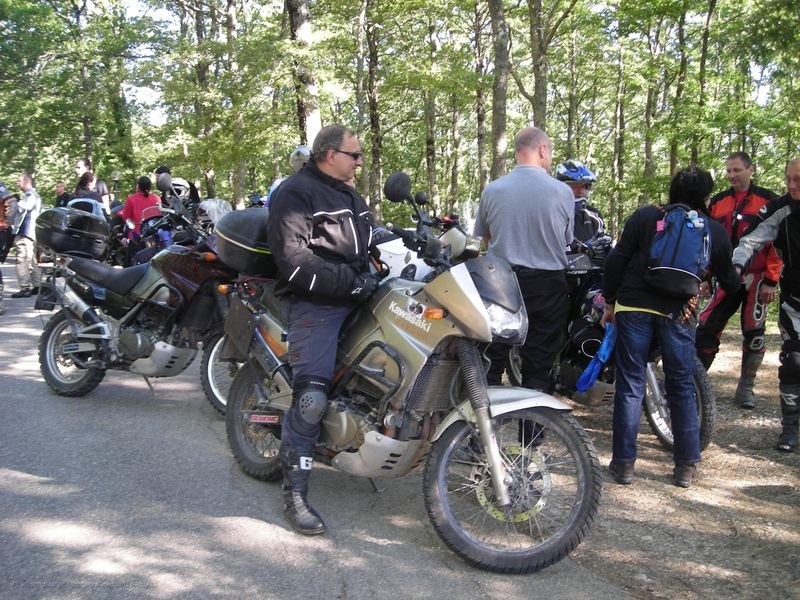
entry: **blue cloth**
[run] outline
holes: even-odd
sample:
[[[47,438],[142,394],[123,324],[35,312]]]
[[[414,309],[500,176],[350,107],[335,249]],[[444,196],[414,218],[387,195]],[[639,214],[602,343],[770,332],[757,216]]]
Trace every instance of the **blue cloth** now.
[[[605,333],[600,347],[598,351],[581,375],[576,384],[577,391],[584,392],[594,384],[603,365],[608,362],[614,349],[617,331],[615,324],[610,322],[605,324]]]
[[[683,323],[651,313],[631,311],[618,313],[616,317],[617,331],[615,396],[613,416],[612,461],[618,464],[630,464],[636,460],[636,450],[642,403],[646,392],[647,369],[654,338],[661,350],[667,400],[669,406],[674,443],[673,456],[675,464],[693,464],[700,461],[700,430],[697,413],[694,383],[695,325],[692,319]]]

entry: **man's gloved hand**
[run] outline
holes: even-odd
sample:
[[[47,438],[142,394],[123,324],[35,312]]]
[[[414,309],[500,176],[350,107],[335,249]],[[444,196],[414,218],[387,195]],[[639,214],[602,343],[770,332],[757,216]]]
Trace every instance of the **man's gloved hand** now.
[[[375,274],[368,273],[357,275],[354,281],[350,294],[352,298],[360,302],[367,300],[376,290],[380,281],[380,274]]]

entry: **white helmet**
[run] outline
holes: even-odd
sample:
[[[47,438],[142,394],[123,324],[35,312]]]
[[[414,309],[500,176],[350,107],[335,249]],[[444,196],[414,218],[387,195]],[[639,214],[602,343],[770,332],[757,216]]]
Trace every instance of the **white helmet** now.
[[[310,149],[305,145],[300,145],[291,153],[289,161],[290,165],[294,172],[297,172],[303,168],[310,160]]]

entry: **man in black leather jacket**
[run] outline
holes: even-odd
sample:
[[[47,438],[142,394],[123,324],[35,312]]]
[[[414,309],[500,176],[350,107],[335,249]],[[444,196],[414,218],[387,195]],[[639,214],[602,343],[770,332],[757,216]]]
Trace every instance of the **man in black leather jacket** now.
[[[282,424],[280,455],[284,473],[283,489],[285,516],[294,529],[303,534],[313,535],[325,532],[324,522],[307,501],[308,480],[311,472],[313,452],[320,435],[320,423],[326,411],[334,372],[338,336],[342,323],[356,305],[369,297],[378,286],[378,276],[369,272],[369,250],[372,232],[372,217],[365,202],[348,182],[353,180],[356,170],[362,163],[362,151],[355,132],[338,125],[332,125],[321,129],[313,144],[310,162],[300,171],[282,183],[271,200],[268,234],[269,244],[279,270],[277,293],[284,298],[283,311],[288,330],[290,361],[293,373],[293,403]]]
[[[785,179],[788,192],[777,200],[762,207],[759,213],[759,223],[741,238],[733,254],[733,263],[739,273],[746,272],[748,264],[760,249],[772,242],[783,262],[783,268],[780,280],[780,299],[779,324],[783,340],[780,356],[779,379],[780,402],[782,417],[782,429],[776,449],[786,452],[794,452],[798,445],[798,432],[800,425],[800,158],[793,158],[786,167]]]

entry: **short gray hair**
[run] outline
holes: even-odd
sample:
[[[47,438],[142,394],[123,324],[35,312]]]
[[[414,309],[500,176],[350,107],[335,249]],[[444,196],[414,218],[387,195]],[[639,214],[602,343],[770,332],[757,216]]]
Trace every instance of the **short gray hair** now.
[[[524,148],[536,149],[543,144],[550,141],[549,136],[542,130],[536,127],[527,127],[520,131],[515,138],[515,151],[519,151]]]
[[[785,175],[788,174],[789,169],[792,168],[797,167],[800,163],[800,157],[795,157],[797,158],[790,159],[787,163],[785,170]]]
[[[311,160],[317,163],[321,162],[326,156],[329,150],[336,150],[340,148],[346,135],[354,137],[358,134],[353,130],[337,124],[322,127],[318,133],[313,143],[311,155]]]

